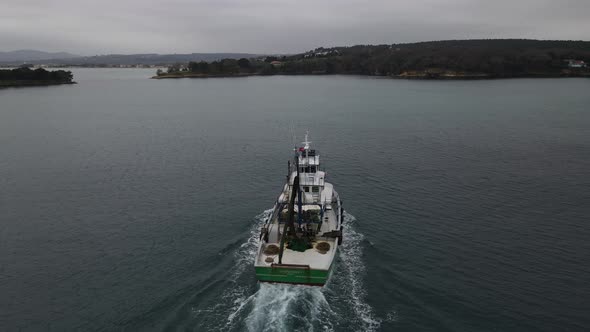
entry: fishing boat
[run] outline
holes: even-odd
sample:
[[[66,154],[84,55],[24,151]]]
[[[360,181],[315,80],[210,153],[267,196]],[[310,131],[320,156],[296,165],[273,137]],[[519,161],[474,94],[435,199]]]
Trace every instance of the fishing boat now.
[[[339,245],[342,243],[342,227],[343,212],[342,203],[332,184],[325,181],[326,173],[321,166],[319,153],[311,148],[307,133],[302,147],[295,148],[293,162],[289,162],[286,182],[274,206],[272,213],[263,226],[260,233],[260,242],[255,261],[256,278],[262,282],[301,284],[323,286],[329,278]]]

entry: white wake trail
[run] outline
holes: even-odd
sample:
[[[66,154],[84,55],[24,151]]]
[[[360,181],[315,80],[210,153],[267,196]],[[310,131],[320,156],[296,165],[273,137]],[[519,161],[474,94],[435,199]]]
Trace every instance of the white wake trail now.
[[[232,275],[232,280],[237,280],[241,274],[245,271],[248,266],[253,266],[255,259],[257,249],[260,241],[259,234],[260,229],[272,215],[273,209],[268,209],[255,217],[255,222],[250,229],[250,235],[247,241],[241,245],[234,255],[236,262],[236,266]],[[256,294],[248,295],[249,286],[245,285],[240,285],[236,282],[234,288],[226,291],[222,296],[222,299],[228,300],[233,304],[230,310],[231,314],[227,317],[226,327],[232,327],[234,320],[251,301]]]
[[[350,287],[346,289],[347,301],[353,309],[355,314],[355,318],[358,320],[364,331],[376,331],[382,322],[374,316],[373,310],[369,304],[365,302],[366,292],[362,279],[365,271],[365,266],[362,257],[362,242],[364,239],[364,235],[355,231],[354,225],[356,218],[344,211],[344,217],[343,224],[344,228],[343,233],[345,237],[340,248],[340,257],[343,263],[344,277],[344,283],[349,285]]]
[[[307,286],[272,284],[261,284],[252,301],[252,309],[244,320],[248,331],[260,331],[264,332],[271,331],[333,331],[331,320],[336,317],[323,293],[319,287]]]
[[[353,331],[376,331],[382,322],[374,316],[372,308],[365,301],[366,293],[363,281],[365,267],[362,257],[362,243],[364,236],[354,230],[355,217],[345,212],[344,217],[344,240],[340,249],[339,259],[329,282],[325,287],[279,284],[260,283],[254,292],[253,285],[236,282],[232,289],[227,289],[221,297],[221,302],[225,304],[225,311],[228,312],[226,322],[220,330],[243,330],[260,332],[301,331],[332,331],[336,330]],[[235,253],[235,266],[233,279],[237,280],[249,273],[255,273],[249,269],[254,261],[259,242],[259,229],[273,211],[267,210],[255,218],[255,222],[250,231],[250,236]]]

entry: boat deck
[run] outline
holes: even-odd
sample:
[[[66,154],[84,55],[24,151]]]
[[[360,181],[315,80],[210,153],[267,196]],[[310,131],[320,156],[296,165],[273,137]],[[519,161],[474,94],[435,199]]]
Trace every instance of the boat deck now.
[[[320,230],[315,240],[312,244],[314,247],[303,252],[291,250],[285,247],[282,260],[282,264],[308,265],[311,269],[328,270],[333,260],[338,246],[337,239],[333,238],[323,237],[321,234],[335,230],[339,227],[338,226],[335,212],[331,210],[326,213]],[[285,224],[279,224],[277,220],[274,220],[271,225],[269,235],[269,239],[268,243],[263,243],[259,248],[255,265],[259,267],[271,267],[272,264],[279,264],[278,252],[276,255],[268,255],[264,254],[264,249],[270,245],[275,245],[280,247],[280,234]],[[322,242],[326,242],[330,246],[329,250],[323,253],[316,249],[316,245]],[[273,258],[273,261],[266,262],[267,257]]]
[[[333,260],[338,245],[334,239],[327,239],[326,240],[322,240],[313,243],[314,247],[303,252],[296,251],[285,248],[282,259],[282,264],[309,265],[310,269],[328,270]],[[264,266],[271,267],[272,264],[279,264],[279,254],[273,255],[265,255],[263,252],[265,246],[260,246],[261,251],[257,257],[256,266]],[[324,253],[320,253],[315,247],[315,245],[320,242],[326,242],[330,245],[330,249]],[[268,257],[274,258],[272,262],[265,262]],[[265,245],[273,245],[280,246],[280,243],[269,243]]]

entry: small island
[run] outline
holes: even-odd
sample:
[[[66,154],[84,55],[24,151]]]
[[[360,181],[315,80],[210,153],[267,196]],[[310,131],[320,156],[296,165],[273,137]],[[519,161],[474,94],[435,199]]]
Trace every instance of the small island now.
[[[540,77],[590,77],[590,71],[587,65],[590,61],[590,41],[557,41],[514,39],[456,40],[384,45],[360,45],[349,47],[318,48],[307,52],[293,55],[260,57],[256,58],[226,59],[209,62],[191,62],[184,64],[179,63],[168,67],[168,71],[158,70],[155,79],[186,78],[235,77],[271,75],[331,75],[329,74],[380,76],[403,79],[478,79]]]
[[[32,69],[28,67],[19,67],[21,68],[9,69],[4,69],[0,70],[0,88],[7,87],[38,86],[43,86],[67,84],[76,84],[73,80],[73,75],[71,71],[58,70],[52,71],[48,71],[42,68]]]

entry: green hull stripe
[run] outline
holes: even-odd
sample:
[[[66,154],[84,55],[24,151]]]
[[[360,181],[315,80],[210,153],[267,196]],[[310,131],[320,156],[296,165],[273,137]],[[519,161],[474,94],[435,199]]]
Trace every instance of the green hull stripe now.
[[[291,283],[310,284],[314,284],[321,285],[325,284],[330,274],[330,270],[297,269],[281,267],[280,268],[264,267],[255,267],[256,271],[256,276],[259,281]]]

